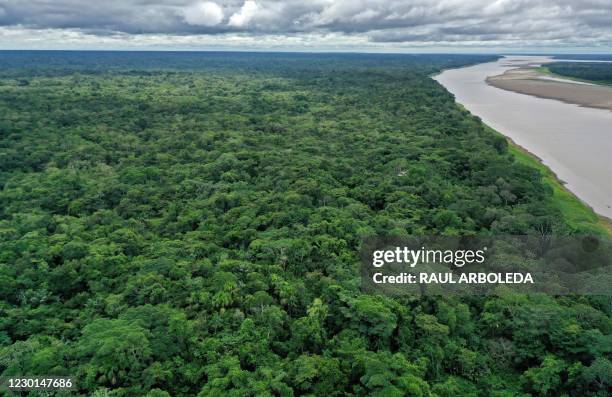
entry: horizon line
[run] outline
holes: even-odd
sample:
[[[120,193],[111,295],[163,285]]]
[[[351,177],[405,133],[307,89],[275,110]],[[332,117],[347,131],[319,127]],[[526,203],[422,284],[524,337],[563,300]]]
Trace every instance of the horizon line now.
[[[296,54],[352,54],[375,55],[494,55],[503,56],[522,55],[524,56],[535,55],[612,55],[612,51],[608,52],[553,52],[549,51],[537,52],[529,51],[471,52],[446,52],[442,51],[438,52],[433,51],[427,52],[368,51],[338,50],[319,50],[311,51],[289,50],[255,49],[149,49],[145,48],[131,49],[124,48],[108,49],[96,49],[92,48],[76,49],[30,49],[26,48],[14,49],[6,49],[0,48],[0,52],[124,52],[126,53],[131,52],[154,53],[158,52],[169,53],[255,53]]]

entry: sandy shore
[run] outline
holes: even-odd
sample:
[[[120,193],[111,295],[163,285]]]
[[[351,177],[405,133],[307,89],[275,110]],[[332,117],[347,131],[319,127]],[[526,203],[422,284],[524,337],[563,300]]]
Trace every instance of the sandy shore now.
[[[576,82],[555,80],[531,67],[522,67],[520,68],[508,70],[504,74],[487,78],[486,82],[495,87],[511,91],[543,98],[559,100],[568,103],[576,104],[582,106],[612,110],[612,87]]]

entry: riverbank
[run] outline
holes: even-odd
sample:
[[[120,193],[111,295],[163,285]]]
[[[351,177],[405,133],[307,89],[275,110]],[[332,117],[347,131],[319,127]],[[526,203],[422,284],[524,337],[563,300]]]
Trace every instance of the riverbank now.
[[[550,100],[497,88],[485,82],[486,77],[502,75],[507,71],[529,66],[535,68],[550,60],[542,57],[504,57],[496,62],[485,63],[469,67],[447,70],[434,78],[454,95],[457,103],[462,105],[486,124],[528,150],[540,159],[549,171],[541,173],[562,180],[556,188],[555,200],[562,197],[562,192],[569,190],[574,194],[567,193],[572,200],[559,202],[560,209],[573,208],[562,211],[572,224],[599,224],[599,218],[586,215],[593,212],[612,219],[612,185],[609,180],[612,170],[612,159],[609,155],[612,144],[610,129],[612,122],[612,111],[573,105],[556,100]],[[594,210],[584,212],[578,209],[587,207]],[[531,165],[540,165],[539,161],[535,160]],[[576,208],[570,203],[579,203]]]
[[[516,162],[536,169],[541,173],[544,183],[552,189],[551,205],[560,211],[567,225],[574,230],[588,231],[600,234],[605,234],[612,235],[612,219],[596,213],[589,205],[584,202],[566,187],[564,182],[547,166],[545,165],[539,157],[518,144],[508,137],[489,126],[483,123],[485,129],[491,133],[505,138],[508,144],[508,151],[514,158]],[[456,105],[463,111],[469,112],[464,105],[457,103]]]
[[[543,177],[543,182],[552,188],[553,194],[551,198],[553,205],[561,212],[566,223],[572,228],[578,230],[586,230],[598,233],[603,233],[612,235],[612,219],[599,215],[590,207],[581,200],[573,193],[565,187],[564,182],[534,154],[517,144],[511,139],[496,131],[490,127],[485,125],[485,128],[497,135],[504,136],[508,143],[508,152],[514,156],[516,162],[539,170]]]
[[[540,72],[537,68],[528,66],[509,70],[500,75],[488,77],[486,79],[487,84],[497,88],[519,93],[547,99],[552,99],[585,107],[612,110],[612,87],[604,85],[598,85],[577,81],[558,79],[544,73]]]

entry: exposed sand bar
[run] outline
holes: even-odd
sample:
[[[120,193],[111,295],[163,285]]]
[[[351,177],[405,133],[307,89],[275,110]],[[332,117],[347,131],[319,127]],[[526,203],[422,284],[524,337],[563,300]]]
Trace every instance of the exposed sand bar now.
[[[515,69],[511,69],[500,75],[489,77],[486,80],[487,83],[497,88],[548,99],[553,99],[582,106],[595,108],[612,110],[612,87],[560,79],[556,79],[541,73],[532,67],[522,67]]]

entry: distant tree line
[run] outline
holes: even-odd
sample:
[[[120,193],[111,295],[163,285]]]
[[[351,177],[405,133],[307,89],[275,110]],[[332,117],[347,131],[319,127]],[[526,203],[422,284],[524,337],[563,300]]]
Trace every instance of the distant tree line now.
[[[612,84],[612,62],[607,63],[559,62],[548,64],[545,66],[553,73],[568,77],[591,81],[597,83]]]

